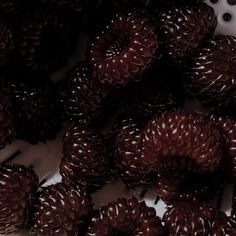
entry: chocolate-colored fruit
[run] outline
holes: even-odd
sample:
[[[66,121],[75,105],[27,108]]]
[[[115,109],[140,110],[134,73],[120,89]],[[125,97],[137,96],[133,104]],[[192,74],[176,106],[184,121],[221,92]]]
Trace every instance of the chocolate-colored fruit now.
[[[159,22],[160,20],[161,33],[167,53],[171,60],[176,63],[182,63],[193,55],[198,47],[212,36],[216,27],[217,23],[217,19],[212,8],[204,3],[196,5],[174,7],[160,14]]]
[[[225,152],[224,156],[225,163],[223,163],[224,165],[225,171],[228,176],[231,180],[236,178],[236,122],[233,118],[227,117],[216,116],[212,115],[211,118],[217,125],[224,135],[225,145]]]
[[[132,198],[128,200],[126,199],[118,199],[117,202],[110,203],[109,205],[101,208],[99,217],[93,219],[87,235],[90,236],[94,235],[105,236],[119,235],[126,236],[142,235],[157,236],[162,236],[166,235],[165,231],[161,223],[160,219],[156,215],[154,208],[150,208],[146,206],[145,202],[140,202],[140,204],[136,198]]]
[[[142,143],[142,164],[148,168],[161,169],[167,168],[173,159],[181,165],[182,162],[186,164],[186,160],[192,163],[198,171],[205,172],[212,172],[218,168],[223,156],[223,144],[222,135],[216,127],[214,123],[202,115],[195,113],[190,113],[179,110],[174,112],[168,112],[164,113],[160,116],[153,118],[145,128]]]
[[[36,144],[39,142],[46,142],[47,140],[54,139],[57,133],[61,128],[62,119],[61,108],[58,103],[56,89],[54,83],[49,81],[46,81],[39,84],[36,83],[32,84],[21,82],[13,82],[11,85],[12,94],[18,128],[18,134],[19,138],[26,140],[32,144]]]
[[[94,77],[98,78],[101,82],[110,84],[116,86],[121,86],[126,84],[130,81],[140,79],[144,72],[150,68],[159,55],[159,46],[158,37],[156,33],[156,25],[150,20],[145,12],[136,11],[136,12],[121,13],[116,15],[109,26],[97,37],[92,47],[90,55],[91,59],[93,73]]]
[[[201,102],[209,106],[216,107],[226,107],[235,106],[236,102],[236,92],[235,75],[236,63],[235,59],[236,45],[236,38],[232,36],[215,36],[205,44],[203,48],[200,49],[195,57],[193,58],[192,63],[186,73],[187,77],[187,85],[190,89],[196,96]]]
[[[111,157],[105,144],[104,140],[100,134],[95,131],[88,128],[80,127],[76,126],[72,126],[68,128],[68,129],[64,138],[63,153],[64,154],[60,164],[60,172],[63,177],[64,181],[70,181],[83,186],[87,187],[88,191],[92,192],[100,188],[107,183],[114,181],[114,174],[112,168]]]
[[[202,205],[196,202],[178,202],[170,206],[169,206],[166,213],[164,214],[163,219],[164,225],[168,231],[168,235],[172,236],[177,235],[192,235],[196,236],[209,235],[227,235],[225,234],[213,234],[217,232],[219,233],[223,231],[224,232],[229,232],[234,227],[234,223],[226,215],[226,214],[210,207]]]
[[[10,164],[2,164],[0,167],[0,234],[5,235],[18,232],[26,226],[30,207],[31,207],[33,195],[36,190],[37,192],[38,182],[38,178],[32,168],[28,168],[20,165]]]
[[[75,186],[71,184],[69,185],[58,183],[58,184],[42,188],[38,192],[38,196],[34,203],[33,211],[32,226],[30,233],[31,236],[52,236],[70,236],[83,235],[85,223],[91,213],[91,204],[90,199],[83,191],[79,189]]]
[[[4,148],[7,144],[11,143],[11,142],[14,138],[16,133],[16,129],[15,120],[13,116],[12,106],[9,96],[8,97],[7,92],[5,89],[1,88],[0,95],[0,124],[1,122],[0,131],[0,149]]]
[[[66,111],[67,115],[71,121],[78,123],[86,123],[97,122],[104,119],[100,118],[106,116],[107,108],[112,106],[112,101],[113,99],[111,93],[112,92],[111,88],[105,85],[100,83],[99,81],[92,77],[89,66],[85,63],[82,63],[70,71],[67,77],[66,94]]]
[[[117,128],[115,135],[116,135],[115,139],[115,143],[117,158],[117,164],[119,171],[119,173],[123,181],[130,187],[149,185],[155,181],[155,174],[143,169],[141,159],[141,150],[142,130],[141,126],[136,122],[132,119],[128,119],[122,121]]]
[[[77,40],[77,34],[74,30],[69,21],[67,21],[65,14],[59,9],[55,7],[53,10],[51,8],[41,7],[41,5],[34,4],[36,5],[30,9],[30,15],[26,14],[24,19],[17,31],[18,40],[17,43],[17,47],[19,56],[19,60],[23,66],[32,70],[43,71],[51,72],[65,65],[69,57],[74,51],[76,46]]]

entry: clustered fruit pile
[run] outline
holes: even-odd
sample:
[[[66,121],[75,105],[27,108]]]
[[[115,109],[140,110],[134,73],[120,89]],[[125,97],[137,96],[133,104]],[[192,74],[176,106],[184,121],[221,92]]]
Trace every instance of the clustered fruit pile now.
[[[64,126],[63,155],[59,168],[62,179],[60,183],[47,186],[40,184],[33,167],[20,166],[6,161],[0,164],[0,234],[6,235],[26,229],[33,236],[77,236],[133,236],[137,235],[150,236],[213,236],[236,235],[236,115],[234,111],[236,104],[236,37],[213,35],[217,24],[217,19],[212,8],[201,0],[136,0],[101,0],[97,1],[87,0],[21,0],[0,0],[0,150],[20,138],[34,145],[54,139]],[[162,219],[156,216],[155,210],[133,197],[129,199],[121,198],[102,207],[99,211],[93,209],[91,195],[108,183],[113,183],[117,178],[121,178],[128,188],[152,189],[167,205],[167,210]],[[59,81],[51,78],[52,73],[68,64],[70,56],[80,49],[77,44],[81,35],[86,35],[87,41],[85,59],[69,70],[66,76]],[[220,196],[226,182],[235,186],[232,202],[232,213],[229,217],[217,207],[211,207],[209,203]],[[188,106],[189,101],[199,101],[209,114]]]

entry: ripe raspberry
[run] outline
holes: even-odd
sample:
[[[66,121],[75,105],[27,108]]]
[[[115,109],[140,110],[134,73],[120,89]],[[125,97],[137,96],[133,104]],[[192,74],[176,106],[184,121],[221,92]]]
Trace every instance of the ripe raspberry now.
[[[189,69],[186,72],[187,78],[186,82],[192,93],[203,103],[210,106],[223,108],[228,107],[235,106],[236,102],[236,93],[235,74],[234,69],[236,66],[235,56],[236,46],[236,39],[232,36],[215,36],[205,44],[205,46],[199,50],[197,54],[193,59]]]
[[[131,81],[138,79],[152,66],[159,53],[159,44],[155,24],[148,18],[144,12],[135,11],[137,12],[120,13],[116,15],[109,26],[97,38],[92,46],[91,53],[90,53],[93,72],[94,77],[97,77],[101,82],[110,84],[116,86],[124,85]]]
[[[183,62],[188,59],[192,57],[199,46],[212,36],[216,27],[217,23],[217,19],[212,8],[204,3],[196,5],[173,7],[165,12],[161,13],[159,18],[161,30],[161,33],[167,53],[171,60],[176,63]]]

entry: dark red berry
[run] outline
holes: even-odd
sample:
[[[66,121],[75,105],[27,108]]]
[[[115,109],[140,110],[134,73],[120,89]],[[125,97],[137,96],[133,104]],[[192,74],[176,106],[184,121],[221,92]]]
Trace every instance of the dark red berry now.
[[[187,71],[187,80],[186,82],[192,93],[203,103],[209,106],[218,107],[226,107],[235,106],[236,102],[236,89],[235,76],[236,62],[235,58],[236,46],[236,39],[232,36],[215,36],[205,44],[205,46],[198,51],[197,55],[193,58],[192,63]]]
[[[28,217],[30,208],[32,207],[32,201],[34,192],[37,191],[38,183],[38,178],[32,168],[28,168],[20,165],[12,164],[2,164],[0,167],[0,234],[6,235],[8,234],[17,233],[24,228],[27,224]]]
[[[123,181],[130,187],[148,185],[155,181],[155,174],[145,170],[142,168],[141,155],[141,150],[142,128],[138,123],[131,119],[126,119],[128,120],[123,120],[117,129],[116,133],[115,144],[116,149],[117,153],[117,164],[119,171],[119,173]]]
[[[218,168],[223,156],[223,144],[222,135],[216,127],[214,123],[202,115],[195,113],[190,113],[179,110],[174,112],[168,112],[156,117],[149,122],[144,131],[142,143],[142,161],[144,166],[156,169],[156,168],[161,169],[168,167],[168,163],[174,158],[176,162],[182,163],[188,160],[189,162],[194,164],[195,168],[202,172],[212,172]]]
[[[116,15],[109,26],[99,35],[92,46],[90,55],[94,78],[97,77],[101,82],[119,86],[124,85],[131,81],[138,79],[142,76],[144,72],[148,70],[158,56],[159,50],[159,46],[158,37],[156,33],[155,25],[144,12],[134,11],[136,12],[121,13]]]
[[[211,118],[217,125],[224,135],[225,143],[225,150],[224,159],[225,161],[224,166],[226,170],[225,170],[227,175],[232,179],[236,178],[236,121],[229,117],[221,117],[216,115],[215,117],[214,114]]]
[[[61,128],[62,124],[62,111],[57,98],[57,91],[55,85],[52,81],[43,81],[39,84],[35,83],[17,82],[11,82],[11,88],[15,113],[17,124],[18,134],[19,138],[27,141],[32,144],[36,144],[39,142],[45,142],[51,139],[55,139],[57,134]]]
[[[170,57],[172,61],[177,63],[182,62],[193,56],[196,50],[203,43],[212,36],[216,27],[217,23],[217,19],[212,8],[204,3],[200,4],[196,5],[174,7],[160,14],[159,22],[160,20],[161,33],[168,56]]]
[[[79,189],[75,186],[71,184],[70,185],[59,183],[58,184],[46,187],[44,187],[38,191],[37,197],[34,203],[33,210],[32,226],[29,235],[34,236],[42,236],[46,235],[63,236],[61,235],[70,236],[83,235],[85,221],[91,213],[91,205],[90,198],[83,191]]]
[[[128,236],[134,235],[157,236],[162,236],[166,235],[165,231],[161,223],[160,219],[156,215],[154,208],[150,208],[146,206],[145,202],[140,202],[140,204],[136,198],[132,198],[128,200],[126,199],[118,199],[117,202],[110,203],[109,205],[101,208],[100,212],[100,216],[93,219],[87,235],[106,236],[119,235]]]
[[[92,192],[100,188],[107,183],[114,181],[114,175],[111,162],[111,157],[105,144],[103,137],[97,132],[88,128],[81,127],[75,126],[71,126],[67,131],[64,138],[63,151],[63,157],[60,164],[60,171],[65,181],[70,181],[81,185],[86,187],[91,192]]]
[[[164,225],[167,229],[170,236],[175,235],[194,235],[198,236],[203,235],[208,235],[211,229],[211,222],[213,221],[214,215],[213,209],[208,207],[200,206],[199,204],[190,202],[178,202],[168,208],[166,213],[164,215],[163,219]]]
[[[19,57],[19,62],[21,62],[23,66],[32,70],[43,71],[51,72],[67,64],[67,61],[69,57],[74,51],[77,41],[77,35],[62,11],[58,8],[54,8],[54,10],[36,4],[36,6],[30,9],[30,13],[25,16],[20,26],[17,30],[17,34],[18,38],[17,42],[17,46]]]
[[[78,123],[88,123],[98,122],[98,120],[103,120],[108,112],[107,110],[113,106],[113,94],[111,88],[105,85],[100,83],[99,81],[92,77],[89,66],[85,63],[82,63],[70,71],[67,77],[66,106],[66,111],[67,115],[71,121]]]

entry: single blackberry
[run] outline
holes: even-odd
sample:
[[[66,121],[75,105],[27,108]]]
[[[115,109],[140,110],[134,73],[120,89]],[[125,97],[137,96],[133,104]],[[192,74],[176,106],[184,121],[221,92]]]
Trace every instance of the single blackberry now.
[[[205,117],[196,113],[190,113],[179,110],[174,112],[168,112],[164,113],[160,116],[153,118],[145,128],[142,143],[142,165],[148,168],[157,169],[161,170],[167,168],[173,159],[178,162],[180,167],[183,166],[184,168],[190,164],[199,171],[204,172],[211,172],[218,169],[223,156],[223,144],[222,135],[216,127],[215,124]]]
[[[15,119],[13,115],[12,105],[7,91],[3,88],[1,88],[0,95],[0,124],[1,122],[0,131],[0,149],[4,148],[7,144],[11,143],[14,138],[16,134],[16,128]]]
[[[86,63],[82,63],[70,71],[67,77],[66,106],[66,111],[67,115],[72,122],[81,123],[99,123],[98,120],[104,120],[108,110],[112,110],[114,93],[112,93],[113,90],[107,86],[102,84],[94,78],[92,76],[90,72],[89,67]]]
[[[225,161],[224,165],[225,171],[228,176],[231,180],[235,178],[236,178],[236,121],[229,117],[225,117],[214,115],[212,115],[211,118],[217,125],[224,135],[225,143],[225,155],[224,153],[225,158],[224,159]]]
[[[6,235],[19,232],[22,229],[27,225],[29,210],[31,206],[34,192],[37,191],[38,183],[38,178],[35,173],[31,167],[29,168],[19,165],[7,163],[0,165],[0,234]]]
[[[77,187],[71,184],[70,185],[59,183],[58,184],[46,187],[41,188],[38,192],[38,196],[35,200],[33,209],[32,226],[29,235],[34,236],[34,235],[41,236],[47,235],[62,236],[60,235],[70,236],[83,235],[85,224],[90,216],[92,210],[91,205],[90,198],[81,190]]]
[[[212,36],[216,27],[217,23],[217,19],[214,13],[213,8],[204,3],[196,5],[174,7],[160,14],[159,20],[160,24],[160,30],[164,43],[167,53],[171,60],[176,63],[181,63],[192,57],[197,49],[208,39]]]
[[[64,181],[70,181],[81,185],[86,187],[90,193],[100,188],[107,183],[114,181],[115,174],[113,173],[110,153],[109,153],[102,136],[93,130],[87,128],[75,126],[70,126],[67,131],[64,138],[63,151],[63,157],[60,164],[60,172],[63,177]]]
[[[235,73],[236,63],[234,57],[236,49],[236,38],[232,36],[215,36],[205,44],[205,46],[199,50],[196,56],[194,57],[190,66],[186,72],[187,80],[186,82],[192,93],[203,103],[210,106],[223,108],[232,106],[233,107],[236,103],[236,86],[234,82],[235,78]]]
[[[145,170],[142,167],[142,162],[140,161],[141,155],[141,149],[142,129],[140,125],[132,119],[127,119],[122,121],[116,129],[115,134],[116,135],[115,140],[115,144],[117,160],[117,164],[119,171],[119,173],[122,179],[127,186],[132,187],[149,185],[155,181],[156,174]]]
[[[170,206],[169,206],[166,213],[164,214],[163,219],[164,225],[167,229],[170,236],[175,235],[193,235],[197,236],[208,235],[223,235],[221,234],[213,234],[218,233],[225,230],[226,231],[232,230],[231,226],[235,225],[227,217],[225,213],[217,211],[217,210],[207,206],[202,205],[196,202],[178,202]]]
[[[15,47],[15,40],[12,29],[6,24],[2,21],[0,21],[0,65],[1,65],[7,62],[10,58],[11,54],[13,51]]]
[[[93,73],[94,77],[98,78],[103,83],[107,83],[116,86],[124,85],[131,81],[138,79],[150,68],[159,55],[159,46],[158,37],[156,33],[156,26],[147,16],[145,12],[134,11],[136,12],[121,13],[116,15],[111,22],[111,24],[107,27],[105,31],[102,31],[93,44],[90,54]]]
[[[43,71],[51,72],[67,64],[68,57],[74,52],[76,46],[77,40],[77,33],[70,23],[67,19],[64,13],[60,9],[56,8],[47,8],[36,4],[36,6],[31,9],[29,15],[26,15],[23,21],[17,31],[18,38],[17,41],[17,47],[19,56],[19,60],[23,66],[32,70]]]
[[[11,88],[16,119],[17,123],[18,137],[31,143],[32,144],[36,144],[39,142],[45,142],[56,137],[57,132],[61,129],[62,125],[62,120],[61,122],[62,114],[61,108],[59,105],[57,97],[57,93],[55,85],[53,82],[48,80],[49,81],[41,81],[41,84],[37,83],[13,82],[11,84]]]
[[[111,236],[113,235],[126,236],[142,235],[157,236],[162,236],[166,235],[165,231],[161,223],[160,219],[156,215],[154,208],[150,208],[146,206],[145,202],[140,202],[134,197],[128,200],[126,199],[118,199],[117,202],[110,203],[109,205],[101,208],[99,217],[92,219],[92,223],[88,231],[87,235]]]

